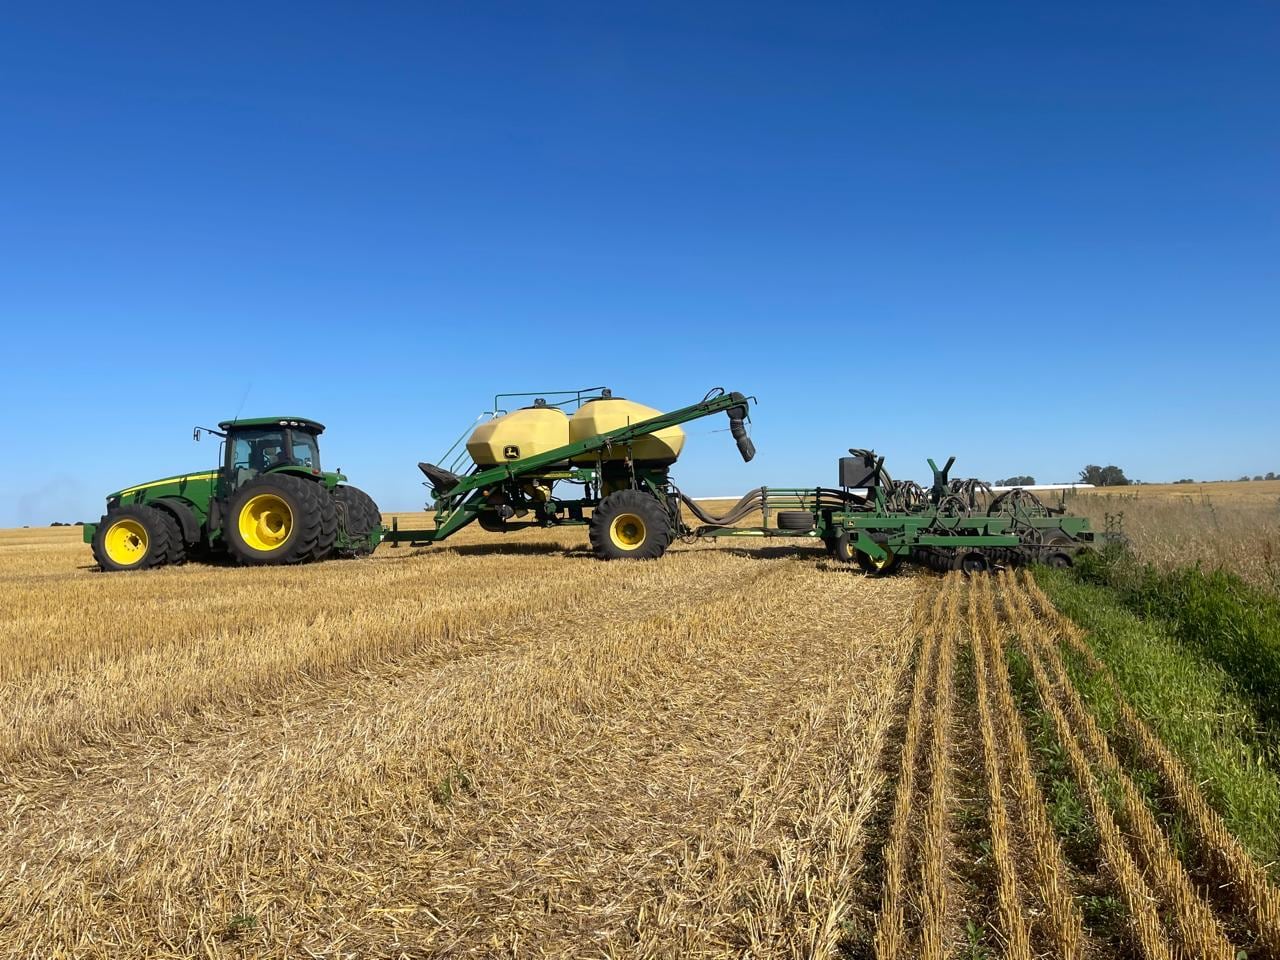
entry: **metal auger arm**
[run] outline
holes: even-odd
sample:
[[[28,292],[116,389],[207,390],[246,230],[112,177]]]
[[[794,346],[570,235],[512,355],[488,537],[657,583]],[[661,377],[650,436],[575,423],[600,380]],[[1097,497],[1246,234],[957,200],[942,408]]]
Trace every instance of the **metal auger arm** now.
[[[743,460],[748,462],[755,456],[755,448],[744,427],[750,404],[756,398],[737,392],[713,391],[697,403],[536,455],[508,462],[459,478],[444,490],[440,481],[432,480],[437,509],[437,527],[432,530],[403,531],[396,529],[384,531],[384,539],[396,541],[412,539],[416,542],[435,542],[446,538],[478,518],[486,490],[519,478],[539,473],[583,455],[631,444],[640,439],[668,428],[723,412],[728,414],[731,431]]]
[[[755,450],[743,426],[748,404],[753,398],[734,392],[703,400],[698,403],[533,456],[502,464],[463,478],[457,486],[444,493],[443,499],[454,499],[469,492],[542,470],[548,467],[589,453],[629,444],[643,437],[665,429],[721,412],[730,413],[730,428],[744,460],[749,462],[754,456]]]

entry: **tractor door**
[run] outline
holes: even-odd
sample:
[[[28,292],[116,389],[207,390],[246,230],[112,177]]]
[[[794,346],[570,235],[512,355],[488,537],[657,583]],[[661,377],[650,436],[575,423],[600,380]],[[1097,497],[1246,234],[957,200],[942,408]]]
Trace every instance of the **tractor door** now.
[[[228,434],[226,460],[223,471],[225,478],[225,496],[229,496],[245,484],[274,467],[292,462],[292,452],[288,443],[288,431],[283,428],[275,427],[236,430]]]

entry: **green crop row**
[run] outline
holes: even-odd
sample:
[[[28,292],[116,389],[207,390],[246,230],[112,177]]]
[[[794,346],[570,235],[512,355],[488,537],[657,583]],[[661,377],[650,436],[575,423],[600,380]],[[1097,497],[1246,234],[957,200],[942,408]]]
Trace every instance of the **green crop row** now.
[[[1123,550],[1112,550],[1102,555],[1084,555],[1073,573],[1080,582],[1105,586],[1126,608],[1146,619],[1157,618],[1165,622],[1173,636],[1190,650],[1221,668],[1251,705],[1271,741],[1280,747],[1280,594],[1249,584],[1237,576],[1219,569],[1208,573],[1195,566],[1163,571]]]
[[[1233,576],[1188,570],[1161,573],[1121,554],[1086,561],[1070,571],[1036,569],[1037,580],[1059,609],[1084,629],[1096,655],[1108,665],[1125,697],[1187,767],[1231,829],[1261,863],[1275,865],[1280,856],[1280,755],[1276,706],[1280,686],[1265,687],[1259,680],[1280,668],[1280,650],[1275,629],[1277,610],[1251,607],[1257,595]],[[1071,663],[1080,691],[1105,728],[1111,728],[1115,711],[1105,684],[1096,683]]]

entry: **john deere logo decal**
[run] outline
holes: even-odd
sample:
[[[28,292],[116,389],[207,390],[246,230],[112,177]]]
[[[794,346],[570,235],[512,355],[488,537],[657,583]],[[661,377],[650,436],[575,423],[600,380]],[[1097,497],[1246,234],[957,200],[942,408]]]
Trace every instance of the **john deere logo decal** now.
[[[512,460],[519,459],[520,456],[519,447],[515,445],[506,445],[503,450],[503,455],[505,459]]]

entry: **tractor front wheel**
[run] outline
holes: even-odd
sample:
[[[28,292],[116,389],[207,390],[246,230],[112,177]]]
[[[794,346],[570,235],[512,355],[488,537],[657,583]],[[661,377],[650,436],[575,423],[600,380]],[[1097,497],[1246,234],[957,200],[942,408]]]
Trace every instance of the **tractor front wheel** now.
[[[627,489],[614,492],[605,497],[593,511],[589,526],[589,537],[592,549],[597,558],[606,560],[623,559],[655,559],[662,556],[671,541],[670,517],[664,505],[654,496],[634,489]]]
[[[335,509],[321,483],[288,474],[278,473],[261,476],[245,484],[231,498],[224,529],[224,538],[233,557],[242,564],[255,565],[293,564],[305,562],[324,555],[332,546],[337,523],[330,524]]]
[[[181,551],[180,535],[177,545],[172,542],[177,524],[170,517],[154,507],[137,504],[130,504],[111,509],[101,520],[93,538],[92,551],[102,571],[111,572],[146,569],[162,565],[169,561],[171,551]]]

